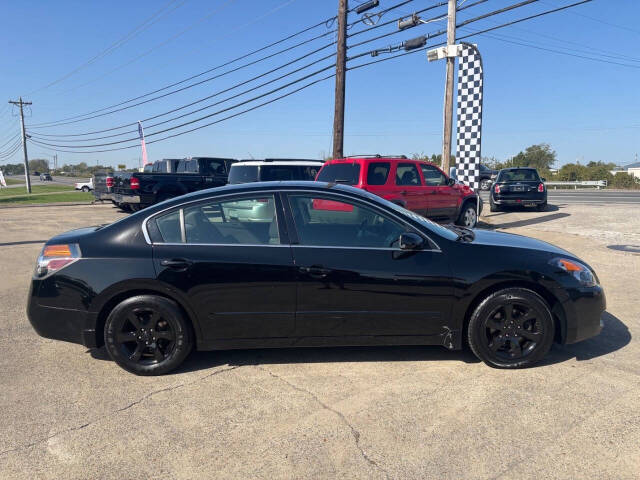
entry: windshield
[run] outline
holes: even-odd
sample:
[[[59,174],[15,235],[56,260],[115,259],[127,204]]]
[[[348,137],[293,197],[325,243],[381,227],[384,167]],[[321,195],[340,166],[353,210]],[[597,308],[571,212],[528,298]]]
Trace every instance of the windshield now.
[[[324,165],[317,178],[318,181],[333,183],[338,183],[350,185],[355,185],[359,183],[360,169],[360,165],[353,163],[337,163],[333,164]]]
[[[537,171],[533,169],[514,169],[512,170],[502,170],[499,175],[497,181],[498,183],[503,182],[532,181],[540,182],[540,180]]]

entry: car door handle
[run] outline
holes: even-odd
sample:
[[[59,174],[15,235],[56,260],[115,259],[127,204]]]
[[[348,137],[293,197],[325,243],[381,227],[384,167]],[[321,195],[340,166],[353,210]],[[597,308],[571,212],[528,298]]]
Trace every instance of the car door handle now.
[[[165,266],[174,270],[186,270],[192,263],[191,261],[184,259],[172,259],[168,260],[163,260],[160,262],[161,266]]]
[[[332,271],[329,269],[327,269],[320,266],[313,266],[309,267],[299,267],[299,271],[308,275],[314,278],[325,278]]]

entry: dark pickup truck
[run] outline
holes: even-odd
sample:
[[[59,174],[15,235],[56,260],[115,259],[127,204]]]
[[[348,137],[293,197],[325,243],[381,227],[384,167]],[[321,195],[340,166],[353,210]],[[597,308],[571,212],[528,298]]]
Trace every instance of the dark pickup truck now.
[[[113,202],[125,210],[137,211],[150,205],[181,195],[198,190],[226,185],[230,166],[236,160],[223,158],[203,157],[193,157],[178,161],[175,173],[149,172],[118,173],[113,176]]]

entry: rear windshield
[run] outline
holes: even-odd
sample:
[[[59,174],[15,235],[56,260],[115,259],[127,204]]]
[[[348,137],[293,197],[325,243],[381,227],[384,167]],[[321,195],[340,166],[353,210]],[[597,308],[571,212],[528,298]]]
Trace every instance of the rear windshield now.
[[[496,182],[506,182],[529,181],[540,181],[537,171],[533,169],[519,169],[515,170],[504,170],[500,172]]]
[[[201,175],[223,175],[226,173],[226,169],[225,164],[223,160],[211,159],[200,159],[201,165]]]
[[[239,184],[244,183],[255,182],[259,181],[258,178],[259,170],[258,166],[254,165],[244,165],[234,164],[230,169],[228,180],[228,184]]]
[[[236,184],[263,181],[279,181],[294,180],[313,181],[321,167],[319,166],[283,165],[263,165],[259,166],[253,165],[236,165],[231,166],[228,182],[231,184]]]
[[[355,185],[359,183],[360,169],[360,165],[356,163],[338,163],[334,164],[325,165],[318,175],[317,180],[323,182],[330,182],[351,185]]]

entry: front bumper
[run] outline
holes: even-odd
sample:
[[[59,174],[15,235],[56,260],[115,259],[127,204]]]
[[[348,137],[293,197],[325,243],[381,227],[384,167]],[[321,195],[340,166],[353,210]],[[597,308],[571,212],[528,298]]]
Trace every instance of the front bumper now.
[[[594,287],[577,288],[569,290],[569,298],[562,302],[561,306],[564,311],[565,321],[562,343],[567,344],[575,343],[595,336],[599,334],[603,327],[602,317],[606,307],[606,297],[603,289],[598,285]]]

